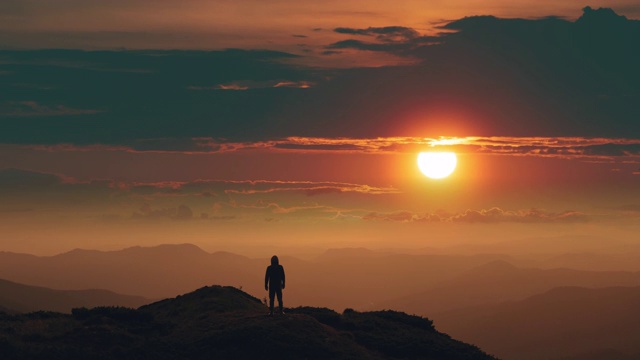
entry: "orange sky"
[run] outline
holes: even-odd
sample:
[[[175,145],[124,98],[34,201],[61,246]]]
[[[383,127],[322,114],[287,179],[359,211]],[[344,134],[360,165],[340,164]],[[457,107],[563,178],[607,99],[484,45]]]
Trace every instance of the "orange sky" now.
[[[289,150],[250,149],[200,154],[93,149],[36,150],[24,148],[5,149],[0,166],[16,167],[18,158],[23,167],[45,173],[64,174],[59,183],[44,187],[34,180],[35,185],[15,189],[5,197],[0,224],[12,240],[2,244],[7,250],[49,253],[72,247],[118,248],[132,242],[146,244],[184,242],[193,242],[210,249],[221,248],[251,253],[270,245],[317,248],[327,246],[411,247],[448,245],[443,239],[455,238],[449,245],[471,239],[483,228],[476,241],[506,240],[534,234],[606,233],[610,227],[622,227],[623,239],[631,240],[637,225],[638,213],[625,211],[622,206],[640,198],[636,158],[544,156],[481,153],[458,146],[459,162],[456,171],[449,178],[434,180],[424,177],[417,168],[415,151]],[[376,139],[372,144],[400,142],[396,139]],[[400,236],[404,243],[386,242],[389,236]],[[182,205],[190,210],[185,218],[178,211]],[[581,139],[572,139],[566,143],[579,143]]]
[[[301,1],[283,0],[189,1],[5,0],[0,4],[0,92],[7,95],[0,102],[0,250],[52,253],[76,247],[113,248],[142,244],[195,242],[209,250],[262,248],[271,244],[311,248],[331,246],[420,247],[538,235],[605,234],[634,243],[640,221],[640,147],[638,119],[640,73],[637,69],[637,21],[640,11],[637,1],[626,0],[590,2],[591,7],[607,6],[616,11],[585,9],[582,1]],[[457,152],[459,166],[450,177],[431,181],[417,170],[417,153],[432,149]],[[495,15],[458,21],[464,16]],[[565,19],[540,19],[551,14]]]
[[[634,0],[598,1],[585,2],[580,0],[550,1],[514,1],[500,0],[488,1],[450,0],[432,1],[406,0],[393,2],[355,0],[303,1],[281,0],[267,2],[254,0],[218,1],[192,0],[181,1],[161,0],[151,2],[144,0],[106,2],[95,0],[67,0],[54,2],[38,0],[9,0],[3,2],[0,18],[0,41],[5,47],[30,48],[138,48],[185,49],[265,48],[304,53],[299,44],[313,47],[337,41],[341,38],[330,30],[337,27],[363,28],[396,25],[411,27],[425,34],[434,34],[434,26],[444,21],[475,15],[488,15],[531,18],[553,15],[575,19],[581,15],[580,9],[586,5],[594,7],[611,7],[619,13],[634,18],[640,14],[640,9]]]

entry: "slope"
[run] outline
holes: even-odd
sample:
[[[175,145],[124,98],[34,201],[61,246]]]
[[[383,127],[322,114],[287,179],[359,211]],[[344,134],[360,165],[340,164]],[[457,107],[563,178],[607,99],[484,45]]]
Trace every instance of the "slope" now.
[[[183,358],[194,359],[228,358],[241,359],[355,359],[492,359],[476,347],[457,341],[435,330],[428,319],[388,311],[365,313],[347,311],[342,315],[326,309],[310,308],[296,308],[286,316],[265,317],[265,306],[257,299],[235,288],[213,286],[199,289],[190,293],[144,306],[138,309],[116,308],[75,309],[71,315],[52,313],[38,313],[10,316],[0,316],[0,328],[12,330],[0,332],[0,356],[18,359],[73,358],[110,359],[132,359],[136,358],[169,359]]]

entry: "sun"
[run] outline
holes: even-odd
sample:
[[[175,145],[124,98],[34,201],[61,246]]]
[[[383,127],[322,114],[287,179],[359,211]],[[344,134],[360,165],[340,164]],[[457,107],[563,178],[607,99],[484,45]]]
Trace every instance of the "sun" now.
[[[447,177],[455,170],[457,163],[457,158],[455,153],[451,152],[420,152],[417,160],[420,171],[426,176],[433,179],[439,179]]]

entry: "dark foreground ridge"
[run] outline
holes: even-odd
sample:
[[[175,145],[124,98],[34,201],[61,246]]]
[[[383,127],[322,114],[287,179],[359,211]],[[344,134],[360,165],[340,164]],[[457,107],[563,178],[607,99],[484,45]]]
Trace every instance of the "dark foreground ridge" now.
[[[116,307],[78,308],[67,314],[44,312],[15,315],[0,313],[0,358],[9,359],[233,359],[493,359],[476,347],[453,339],[435,330],[430,320],[393,311],[359,312],[347,310],[341,315],[329,309],[305,307],[292,309],[284,316],[267,317],[267,308],[260,300],[232,287],[211,286],[174,298],[164,300],[135,309]]]

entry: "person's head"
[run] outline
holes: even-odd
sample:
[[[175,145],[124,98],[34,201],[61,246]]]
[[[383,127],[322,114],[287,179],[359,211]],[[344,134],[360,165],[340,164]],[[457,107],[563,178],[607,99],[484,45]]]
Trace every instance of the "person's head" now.
[[[277,265],[279,264],[279,260],[277,256],[275,255],[273,256],[272,256],[271,260],[271,264],[273,265]]]

